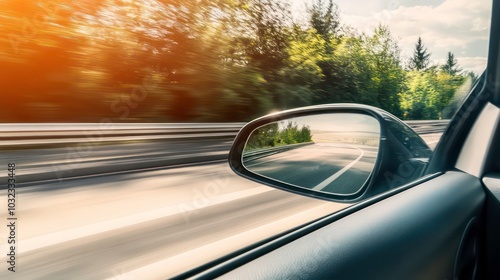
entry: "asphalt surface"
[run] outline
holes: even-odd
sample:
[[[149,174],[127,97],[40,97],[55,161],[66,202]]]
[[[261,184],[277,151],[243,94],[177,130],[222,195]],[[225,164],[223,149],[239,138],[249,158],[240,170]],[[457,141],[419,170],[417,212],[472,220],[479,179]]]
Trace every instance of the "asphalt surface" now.
[[[18,219],[17,235],[18,243],[17,272],[13,273],[7,270],[7,263],[1,262],[0,279],[163,279],[245,246],[279,233],[346,206],[305,198],[250,182],[232,174],[225,163],[218,163],[173,169],[68,181],[18,188],[16,215]],[[6,229],[2,227],[2,240],[6,240]],[[7,222],[7,215],[3,214],[0,220]],[[2,242],[2,252],[6,252],[6,243]],[[5,191],[0,201],[6,201]],[[155,264],[161,270],[155,274]]]
[[[347,204],[326,202],[299,196],[257,184],[234,175],[225,162],[218,162],[174,168],[82,178],[58,180],[44,183],[28,184],[17,189],[16,202],[16,273],[8,271],[9,265],[6,261],[8,230],[7,226],[0,226],[0,253],[5,257],[0,265],[0,279],[164,279],[205,263],[241,248],[346,207]],[[333,152],[344,153],[342,161],[331,162],[323,157],[324,167],[317,170],[317,182],[306,187],[316,187],[359,157],[360,150],[349,147],[331,147]],[[366,150],[364,156],[331,182],[324,185],[323,190],[338,190],[335,182],[341,182],[348,172],[365,172],[372,157]],[[423,137],[432,147],[439,138],[439,134],[430,134]],[[0,207],[7,209],[7,191],[1,190]],[[311,155],[303,154],[301,160],[317,163],[318,159]],[[1,210],[0,220],[7,225],[7,211]],[[132,151],[127,149],[115,151],[117,156]],[[182,154],[181,146],[176,146],[172,153]],[[283,165],[296,164],[292,161],[284,161]],[[148,156],[155,156],[155,150],[150,150]],[[299,184],[301,179],[298,175],[294,180]],[[272,165],[260,164],[263,169]],[[321,148],[315,154],[321,155]]]

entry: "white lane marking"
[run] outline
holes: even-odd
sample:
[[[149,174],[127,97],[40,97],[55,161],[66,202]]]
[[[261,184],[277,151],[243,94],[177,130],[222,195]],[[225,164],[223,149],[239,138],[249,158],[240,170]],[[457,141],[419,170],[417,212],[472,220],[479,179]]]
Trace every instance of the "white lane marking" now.
[[[286,217],[233,235],[179,254],[150,264],[106,279],[107,280],[132,279],[166,279],[174,276],[190,268],[206,263],[207,260],[211,260],[222,255],[230,253],[241,248],[242,239],[251,243],[259,241],[269,236],[269,232],[276,232],[276,229],[285,230],[310,221],[312,217],[320,217],[347,207],[350,204],[333,204],[327,203]]]
[[[362,153],[355,160],[331,176],[314,187],[313,190],[321,190],[335,180],[359,161],[364,155],[364,151],[358,148],[353,146],[348,146],[354,148],[360,151]]]
[[[69,241],[70,241],[113,230],[118,229],[153,220],[181,214],[186,212],[181,203],[175,205],[140,213],[130,215],[111,220],[99,222],[83,226],[60,231],[40,236],[34,237],[24,240],[20,240],[18,250],[19,254]],[[216,205],[221,204],[241,198],[255,195],[273,190],[272,188],[261,186],[258,187],[236,192],[226,194],[215,197],[205,206],[194,209],[191,211],[197,211],[204,208]]]

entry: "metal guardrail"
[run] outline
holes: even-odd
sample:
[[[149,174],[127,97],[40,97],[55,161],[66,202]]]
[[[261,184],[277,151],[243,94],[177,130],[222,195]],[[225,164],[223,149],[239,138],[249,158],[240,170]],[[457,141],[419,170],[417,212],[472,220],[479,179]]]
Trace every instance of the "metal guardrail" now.
[[[405,123],[409,125],[413,130],[419,134],[439,133],[444,132],[444,131],[447,126],[449,122],[449,120],[413,120],[409,121],[405,121]]]
[[[25,147],[33,146],[37,147],[44,146],[58,146],[68,144],[118,142],[129,141],[189,139],[233,138],[245,123],[179,123],[175,124],[169,123],[164,124],[148,123],[112,123],[94,124],[76,123],[72,124],[54,123],[47,124],[0,124],[0,148]],[[433,121],[426,120],[424,121],[407,121],[405,122],[419,134],[443,132],[449,121],[445,120]]]
[[[205,139],[214,138],[233,138],[245,123],[189,123],[167,124],[142,123],[130,124],[115,123],[113,124],[84,124],[80,123],[70,124],[58,124],[0,124],[0,147],[7,148],[7,147],[46,146],[54,146],[68,144],[92,143],[94,144],[98,143],[132,141],[180,139],[194,139],[201,138]]]
[[[105,126],[100,124],[0,124],[0,148],[8,153],[9,160],[14,160],[19,166],[19,182],[29,183],[47,180],[59,180],[83,176],[98,176],[115,172],[125,172],[143,169],[204,162],[226,159],[230,144],[244,123],[184,123],[182,124],[114,124]],[[447,121],[411,121],[407,123],[421,134],[443,132]],[[134,143],[135,140],[143,143],[131,147],[128,153],[121,151],[117,161],[115,149],[129,149],[121,144]],[[111,147],[98,147],[102,143]],[[164,140],[169,140],[169,145],[165,146]],[[57,148],[53,150],[41,150],[46,148]],[[0,179],[5,181],[6,177],[0,175]],[[82,144],[87,146],[80,148]]]
[[[299,148],[305,146],[314,144],[314,142],[308,142],[306,143],[291,144],[275,147],[271,147],[243,153],[243,156],[244,160],[254,160],[260,158],[264,156],[269,156],[270,154],[283,152],[286,151],[293,149]]]

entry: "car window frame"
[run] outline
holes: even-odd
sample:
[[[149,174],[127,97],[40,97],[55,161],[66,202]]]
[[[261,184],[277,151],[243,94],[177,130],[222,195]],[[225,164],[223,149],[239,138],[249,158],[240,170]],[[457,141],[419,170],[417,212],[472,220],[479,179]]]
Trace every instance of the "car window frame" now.
[[[352,214],[404,191],[440,176],[447,170],[453,170],[454,166],[467,135],[484,106],[489,102],[499,107],[500,103],[500,1],[493,0],[490,28],[488,59],[486,70],[476,82],[452,118],[436,147],[424,172],[423,176],[407,184],[372,197],[337,212],[281,234],[277,236],[271,237],[258,243],[241,249],[233,253],[181,274],[172,279],[183,279],[191,277],[212,279],[236,268],[314,231]]]

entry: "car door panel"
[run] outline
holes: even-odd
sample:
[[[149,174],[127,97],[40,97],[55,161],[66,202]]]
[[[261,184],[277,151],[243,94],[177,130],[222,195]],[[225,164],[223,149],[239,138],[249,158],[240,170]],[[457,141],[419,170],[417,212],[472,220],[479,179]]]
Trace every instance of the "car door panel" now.
[[[486,203],[485,226],[486,237],[485,239],[487,246],[485,247],[486,251],[487,261],[486,265],[487,267],[488,279],[500,279],[500,269],[498,266],[498,262],[500,259],[500,189],[500,172],[492,172],[483,177],[483,182],[486,188]]]
[[[496,133],[497,128],[500,121],[500,109],[496,106],[488,102],[481,111],[470,131],[465,141],[460,154],[455,165],[456,168],[473,175],[480,177],[483,175],[488,165],[489,154],[492,153],[492,147],[495,143]]]
[[[473,176],[457,171],[452,171],[371,205],[277,249],[223,275],[222,279],[453,279],[464,268],[470,270],[471,260],[473,267],[478,261],[457,255],[461,248],[470,247],[467,240],[477,241],[481,234],[480,230],[481,216],[485,199],[485,193],[480,180]],[[466,232],[466,227],[471,224],[476,224]],[[479,247],[474,243],[474,250]],[[475,251],[473,258],[478,255]]]

